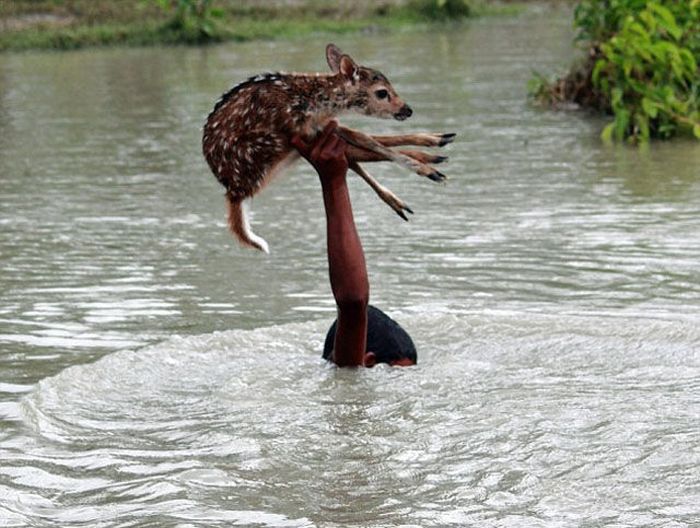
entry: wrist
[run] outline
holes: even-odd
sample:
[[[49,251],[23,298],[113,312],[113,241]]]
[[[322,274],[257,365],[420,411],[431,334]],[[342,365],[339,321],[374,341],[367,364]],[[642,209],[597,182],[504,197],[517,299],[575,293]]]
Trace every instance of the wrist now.
[[[333,169],[319,170],[318,172],[319,178],[321,182],[322,186],[333,185],[331,186],[343,185],[343,187],[346,183],[346,177],[347,169],[341,168],[331,168]]]

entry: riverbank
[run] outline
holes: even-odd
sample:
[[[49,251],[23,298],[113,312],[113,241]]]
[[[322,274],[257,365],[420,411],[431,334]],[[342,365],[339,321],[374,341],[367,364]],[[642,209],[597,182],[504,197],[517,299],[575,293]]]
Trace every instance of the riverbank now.
[[[229,2],[213,2],[206,17],[198,17],[196,13],[185,19],[178,19],[175,9],[162,7],[154,0],[123,0],[116,2],[105,0],[69,0],[59,3],[48,0],[19,0],[9,3],[0,3],[0,51],[15,51],[31,49],[74,49],[83,47],[117,45],[135,46],[193,44],[216,42],[297,37],[315,33],[341,33],[386,30],[433,22],[441,18],[455,19],[488,14],[514,14],[525,8],[522,2],[446,2],[447,6],[458,5],[459,9],[446,10],[443,3],[436,1],[395,0],[376,2],[367,0],[343,1],[330,3],[313,0],[272,0],[262,7],[253,1]]]

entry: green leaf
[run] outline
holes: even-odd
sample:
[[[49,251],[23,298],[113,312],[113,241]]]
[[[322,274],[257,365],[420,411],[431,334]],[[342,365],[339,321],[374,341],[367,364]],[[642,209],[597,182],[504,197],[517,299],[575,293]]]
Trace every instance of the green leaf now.
[[[648,9],[655,12],[658,16],[657,20],[664,29],[677,41],[682,35],[682,31],[677,24],[675,18],[670,10],[656,2],[650,2],[647,8]]]
[[[646,116],[640,114],[635,115],[635,120],[639,134],[640,139],[645,142],[649,140],[650,135],[649,122]]]
[[[692,53],[686,48],[682,48],[679,53],[682,60],[689,74],[692,76],[697,69],[697,63]],[[691,80],[693,79],[689,77]]]
[[[626,26],[623,31],[623,34],[629,31],[630,32],[636,35],[644,40],[649,41],[649,34],[645,28],[642,25],[635,21]]]
[[[596,62],[592,72],[592,81],[595,86],[599,86],[600,75],[604,68],[606,67],[607,63],[604,59],[598,59]]]
[[[693,132],[694,136],[698,139],[700,139],[700,123],[693,125]]]
[[[615,121],[615,137],[618,141],[622,141],[625,137],[629,125],[630,115],[630,111],[623,109],[616,112]]]
[[[623,90],[618,87],[612,89],[611,96],[611,102],[613,107],[619,106],[622,100],[623,94]]]
[[[629,78],[631,75],[633,64],[629,59],[625,59],[622,66],[623,66],[623,70],[625,77]]]
[[[655,103],[646,97],[642,98],[642,107],[644,111],[647,115],[653,119],[657,117],[658,113],[658,109],[656,103]]]
[[[611,143],[612,141],[612,135],[615,128],[615,122],[612,122],[607,125],[606,125],[601,133],[601,138],[603,142],[607,143]]]
[[[655,31],[656,27],[656,20],[653,16],[649,11],[644,11],[639,15],[641,20],[645,23],[647,27],[651,32]]]

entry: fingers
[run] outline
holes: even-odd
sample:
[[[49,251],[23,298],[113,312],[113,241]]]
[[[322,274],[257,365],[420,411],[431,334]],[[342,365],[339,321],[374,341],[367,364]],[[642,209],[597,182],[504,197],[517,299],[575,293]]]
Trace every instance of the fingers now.
[[[335,131],[338,125],[336,121],[330,121],[324,128],[316,141],[311,154],[312,157],[318,157],[331,158],[344,155],[346,146],[345,142]]]
[[[331,120],[325,126],[319,135],[310,143],[306,143],[300,135],[293,136],[290,141],[291,145],[297,149],[301,155],[310,160],[320,158],[321,156],[326,157],[345,155],[346,143],[335,131],[338,126],[337,121]]]
[[[315,145],[314,150],[318,149],[318,153],[319,152],[328,148],[332,144],[333,140],[337,138],[337,136],[334,132],[338,125],[337,121],[331,120],[326,124],[324,128],[319,135],[316,141]]]
[[[307,144],[301,137],[300,135],[296,135],[291,138],[290,144],[294,147],[299,151],[299,153],[307,157],[311,149],[311,145]]]
[[[321,137],[329,135],[337,128],[338,124],[337,120],[331,119],[325,126],[321,133]]]
[[[334,134],[334,142],[331,148],[330,152],[334,158],[335,157],[344,156],[346,152],[347,144],[345,141],[336,134]]]
[[[291,138],[290,143],[294,147],[306,158],[310,157],[317,146],[328,137],[337,126],[338,125],[335,120],[331,120],[326,125],[321,133],[317,137],[317,138],[310,143],[305,142],[301,135],[296,135]]]

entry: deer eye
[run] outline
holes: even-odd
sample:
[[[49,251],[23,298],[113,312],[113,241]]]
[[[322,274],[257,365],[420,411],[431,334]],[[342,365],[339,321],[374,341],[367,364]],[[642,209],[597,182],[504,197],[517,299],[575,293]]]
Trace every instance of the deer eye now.
[[[380,89],[376,91],[375,90],[375,94],[378,99],[384,99],[388,98],[389,94],[387,90],[383,89]]]

